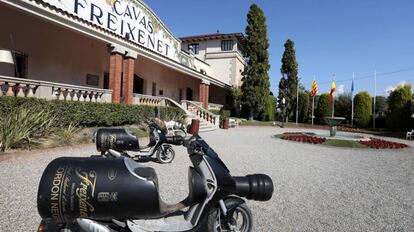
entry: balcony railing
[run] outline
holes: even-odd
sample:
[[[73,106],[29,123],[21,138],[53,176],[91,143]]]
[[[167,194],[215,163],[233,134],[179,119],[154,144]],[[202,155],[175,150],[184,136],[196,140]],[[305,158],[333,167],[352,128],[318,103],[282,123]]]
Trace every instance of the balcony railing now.
[[[48,100],[59,100],[76,101],[99,102],[111,102],[112,91],[110,90],[86,87],[45,81],[26,79],[4,76],[0,76],[0,96],[29,97],[42,98]]]
[[[208,103],[208,109],[211,110],[217,110],[217,111],[221,110],[224,106],[221,104],[212,103]]]
[[[187,109],[177,102],[170,98],[161,96],[155,96],[139,94],[134,94],[134,104],[142,105],[155,106],[162,106],[177,107],[183,110],[187,115],[191,115],[191,113],[187,111]]]

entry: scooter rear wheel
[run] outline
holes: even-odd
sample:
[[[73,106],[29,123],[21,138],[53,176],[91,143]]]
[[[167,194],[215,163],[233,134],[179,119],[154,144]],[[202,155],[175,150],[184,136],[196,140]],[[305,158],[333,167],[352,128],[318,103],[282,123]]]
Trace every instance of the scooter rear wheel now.
[[[163,146],[158,148],[157,151],[156,155],[158,162],[159,162],[163,164],[170,163],[174,160],[175,156],[175,152],[171,145],[165,145]]]

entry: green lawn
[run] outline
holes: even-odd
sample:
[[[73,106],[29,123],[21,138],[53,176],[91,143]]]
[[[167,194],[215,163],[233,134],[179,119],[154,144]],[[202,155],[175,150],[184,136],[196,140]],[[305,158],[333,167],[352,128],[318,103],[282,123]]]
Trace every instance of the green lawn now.
[[[329,139],[322,145],[324,145],[337,147],[352,148],[368,148],[368,147],[362,144],[361,144],[357,141],[347,140]]]

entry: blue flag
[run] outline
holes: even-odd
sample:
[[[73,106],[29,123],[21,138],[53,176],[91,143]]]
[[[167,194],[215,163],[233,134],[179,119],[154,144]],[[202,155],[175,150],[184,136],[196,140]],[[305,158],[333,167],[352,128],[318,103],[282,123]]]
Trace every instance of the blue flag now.
[[[354,90],[354,80],[352,80],[351,90],[352,94]]]

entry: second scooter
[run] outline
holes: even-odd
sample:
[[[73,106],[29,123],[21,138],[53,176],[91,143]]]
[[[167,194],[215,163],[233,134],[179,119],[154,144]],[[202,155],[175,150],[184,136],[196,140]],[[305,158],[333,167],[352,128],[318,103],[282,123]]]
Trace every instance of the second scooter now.
[[[175,151],[171,145],[180,145],[180,141],[170,141],[155,122],[150,122],[148,125],[150,130],[149,143],[146,147],[141,147],[136,136],[135,136],[123,128],[104,128],[98,129],[95,135],[95,141],[97,150],[103,154],[110,153],[119,153],[123,156],[129,157],[139,162],[150,158],[155,155],[158,162],[163,164],[170,163],[175,159]]]

